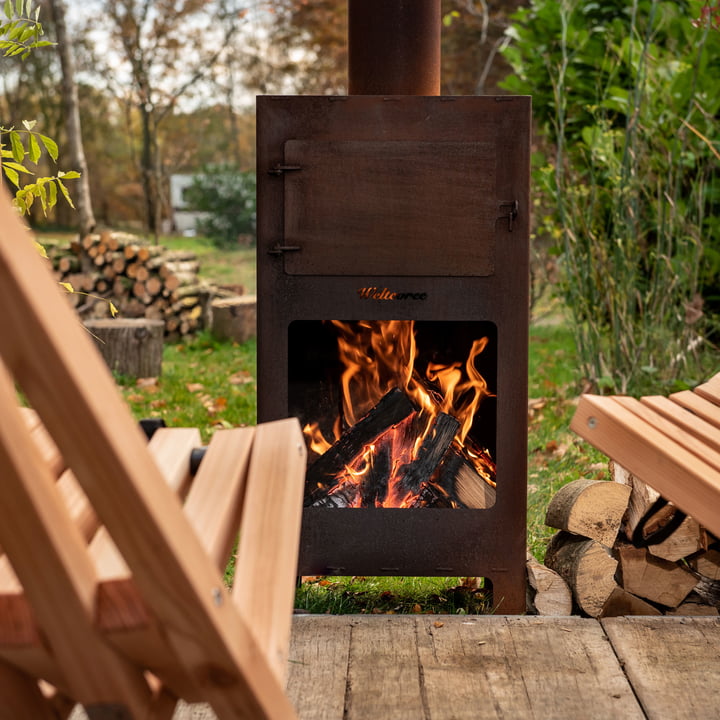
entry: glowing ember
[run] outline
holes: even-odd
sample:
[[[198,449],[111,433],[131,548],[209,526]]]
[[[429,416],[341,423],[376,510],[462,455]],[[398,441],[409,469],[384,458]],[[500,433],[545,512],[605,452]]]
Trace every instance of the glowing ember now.
[[[400,416],[358,448],[352,446],[352,453],[332,475],[332,480],[322,477],[313,496],[313,504],[334,507],[417,507],[428,505],[447,507],[463,506],[453,492],[453,477],[464,463],[472,467],[482,481],[494,486],[495,468],[486,450],[472,446],[468,435],[482,400],[490,395],[486,382],[475,366],[476,358],[486,349],[488,338],[475,339],[466,361],[446,365],[428,362],[422,375],[416,368],[418,354],[413,321],[381,321],[350,323],[332,321],[337,333],[338,353],[341,364],[342,416],[335,421],[333,442],[324,436],[316,422],[304,427],[310,450],[321,456],[342,444],[343,428],[352,428],[383,404],[382,400],[399,389],[410,402],[410,413]]]

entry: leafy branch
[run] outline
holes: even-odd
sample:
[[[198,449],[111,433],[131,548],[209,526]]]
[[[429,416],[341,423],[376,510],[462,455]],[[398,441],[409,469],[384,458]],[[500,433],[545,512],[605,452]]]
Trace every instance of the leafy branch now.
[[[35,182],[20,185],[20,175],[35,175],[26,165],[26,157],[32,164],[37,165],[42,155],[42,146],[53,161],[58,159],[58,147],[54,140],[34,130],[35,121],[23,121],[24,130],[19,131],[13,127],[7,128],[0,125],[0,165],[7,179],[17,188],[14,201],[16,206],[24,213],[28,213],[35,200],[40,200],[44,214],[57,203],[58,189],[70,206],[74,207],[69,193],[63,181],[80,177],[79,173],[75,171],[64,172],[60,171],[54,176],[37,178]]]
[[[50,41],[40,39],[44,33],[42,25],[38,20],[40,8],[36,8],[33,12],[32,0],[5,0],[3,11],[5,18],[0,24],[0,49],[5,57],[20,55],[24,60],[33,49],[53,45]]]

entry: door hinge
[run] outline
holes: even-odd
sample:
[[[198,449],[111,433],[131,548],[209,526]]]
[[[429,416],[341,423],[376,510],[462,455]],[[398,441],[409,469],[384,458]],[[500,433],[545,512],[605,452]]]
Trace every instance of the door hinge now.
[[[287,172],[298,171],[302,169],[300,165],[287,165],[279,163],[268,170],[268,173],[272,175],[279,176]]]
[[[281,245],[280,243],[276,243],[273,247],[268,250],[268,254],[275,255],[281,255],[288,252],[294,252],[302,250],[300,246],[295,246]]]
[[[512,233],[514,220],[518,217],[519,203],[516,199],[512,201],[499,202],[499,210],[506,210],[505,214],[502,215],[497,218],[499,220],[504,219],[508,219],[508,231]]]

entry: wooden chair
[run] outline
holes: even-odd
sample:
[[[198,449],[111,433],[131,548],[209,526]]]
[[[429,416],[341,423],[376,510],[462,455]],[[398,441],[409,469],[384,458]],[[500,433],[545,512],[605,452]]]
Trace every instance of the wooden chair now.
[[[720,373],[693,390],[674,393],[668,396],[649,396],[637,399],[621,396],[604,397],[591,395],[582,396],[571,424],[573,430],[676,506],[685,513],[691,516],[720,538]]]
[[[178,699],[208,702],[220,718],[293,718],[295,713],[284,693],[304,483],[305,447],[297,419],[216,432],[191,484],[189,455],[201,443],[197,429],[159,429],[149,443],[131,416],[92,341],[74,315],[4,193],[0,197],[0,546],[0,709],[0,718],[19,720],[64,717],[79,702],[91,718],[169,718]],[[222,575],[240,528],[233,590],[227,590]],[[16,388],[20,388],[34,409],[19,409]]]

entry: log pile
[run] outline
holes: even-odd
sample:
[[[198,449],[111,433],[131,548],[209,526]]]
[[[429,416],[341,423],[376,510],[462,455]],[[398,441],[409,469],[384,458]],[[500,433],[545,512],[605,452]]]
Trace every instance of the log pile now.
[[[720,543],[692,518],[686,517],[649,487],[612,461],[610,467],[612,481],[577,480],[563,487],[551,501],[547,511],[546,524],[558,530],[551,540],[545,558],[545,565],[558,573],[570,586],[576,611],[595,618],[623,615],[717,615],[720,604]]]
[[[107,317],[111,312],[110,301],[124,318],[142,318],[165,321],[165,339],[174,340],[202,329],[207,323],[206,310],[211,299],[217,296],[218,292],[198,279],[199,261],[194,253],[179,251],[169,251],[163,247],[145,244],[136,236],[126,233],[106,231],[98,234],[90,234],[65,246],[47,248],[57,281],[70,285],[75,292],[68,293],[68,299],[83,320]]]

